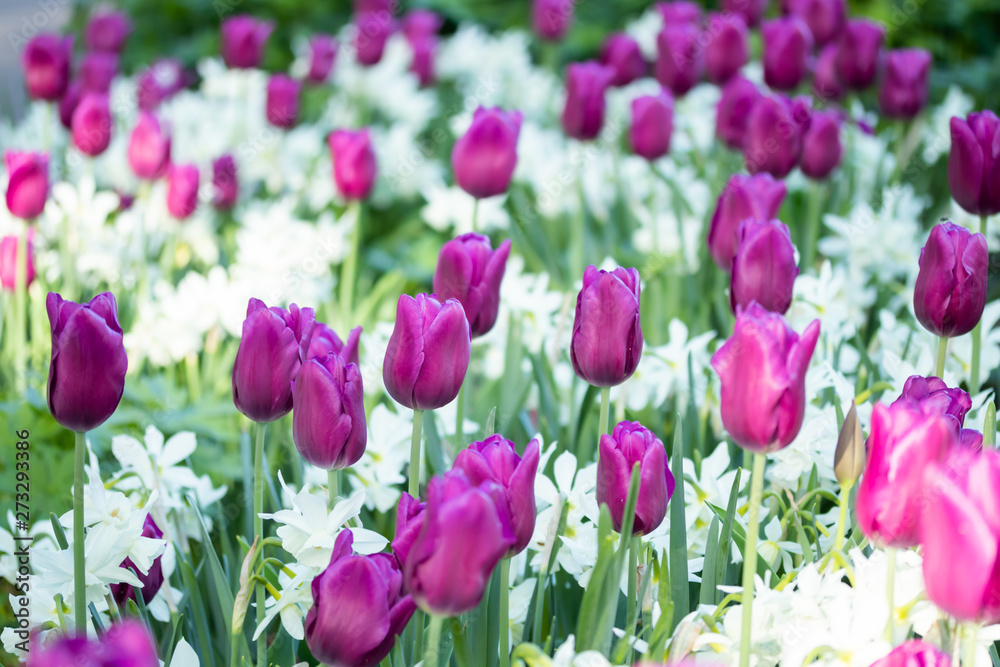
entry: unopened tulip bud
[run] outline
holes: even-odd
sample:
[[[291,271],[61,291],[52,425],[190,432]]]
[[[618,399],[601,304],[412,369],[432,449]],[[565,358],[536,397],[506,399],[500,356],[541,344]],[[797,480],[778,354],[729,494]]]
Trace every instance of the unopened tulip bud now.
[[[762,97],[754,106],[748,118],[744,153],[746,168],[753,174],[765,172],[777,178],[785,178],[797,164],[801,155],[804,133],[809,124],[811,112],[808,101],[803,98],[790,99],[780,94]]]
[[[655,76],[660,83],[671,90],[675,96],[682,97],[701,79],[704,69],[704,50],[698,42],[701,31],[694,24],[686,23],[666,25],[657,37],[658,54],[655,66]]]
[[[234,207],[238,197],[239,187],[235,161],[231,155],[226,154],[213,161],[213,187],[214,191],[212,203],[215,208],[221,210],[228,210]]]
[[[763,221],[748,219],[741,222],[737,234],[737,248],[732,267],[730,294],[730,305],[735,314],[748,307],[755,301],[769,311],[784,314],[791,305],[795,280],[799,272],[795,259],[795,251],[787,226],[777,220]]]
[[[500,289],[511,245],[510,240],[505,240],[494,252],[488,237],[470,232],[448,242],[442,247],[433,280],[434,290],[440,300],[456,299],[461,303],[469,323],[472,337],[479,337],[491,331],[497,319],[500,297]]]
[[[731,149],[742,151],[744,147],[747,123],[751,110],[761,96],[755,84],[742,76],[736,75],[723,86],[717,107],[716,124],[716,136],[724,142]]]
[[[324,34],[316,34],[311,37],[309,42],[310,56],[310,66],[306,79],[311,83],[323,83],[329,76],[334,64],[338,48],[338,41],[331,36]]]
[[[221,25],[221,51],[224,62],[229,68],[249,69],[259,67],[263,56],[267,41],[274,27],[273,23],[266,21],[260,21],[250,15],[237,15],[224,20]]]
[[[73,45],[73,37],[62,37],[52,34],[43,33],[36,36],[28,41],[21,56],[21,65],[29,97],[36,100],[55,101],[62,97],[69,84]]]
[[[17,256],[19,247],[22,242],[19,236],[9,235],[0,239],[0,287],[9,292],[15,292],[17,277]],[[26,268],[26,285],[31,286],[36,276],[34,257],[35,252],[34,243],[34,229],[30,228],[28,232],[26,256],[27,263]]]
[[[845,93],[844,87],[838,77],[836,63],[838,50],[836,44],[828,44],[820,53],[815,69],[812,90],[814,96],[821,100],[834,101],[841,99]]]
[[[497,108],[487,109],[480,106],[476,111],[471,125],[464,135],[456,142],[452,152],[452,165],[456,183],[475,198],[485,198],[501,194],[507,191],[517,163],[517,145],[523,116],[519,111],[507,112]]]
[[[113,11],[101,11],[90,18],[85,29],[84,41],[88,50],[95,51],[102,51],[112,53],[120,53],[131,31],[131,23],[126,13]]]
[[[800,168],[807,177],[817,180],[826,179],[840,163],[843,151],[840,137],[841,117],[838,111],[816,111],[812,116],[807,129],[803,137],[802,153],[800,161]]]
[[[841,487],[852,487],[864,470],[866,452],[864,439],[857,413],[856,404],[852,401],[851,406],[840,429],[834,461],[834,474]]]
[[[751,176],[735,174],[730,179],[718,198],[707,241],[714,261],[723,270],[730,271],[736,251],[739,226],[746,218],[764,222],[776,218],[787,191],[785,183],[766,174]]]
[[[327,139],[333,163],[333,172],[335,184],[343,197],[353,200],[367,199],[373,189],[377,173],[376,159],[368,129],[363,129],[358,131],[338,130],[331,133]]]
[[[362,327],[356,327],[349,332],[347,342],[343,342],[334,330],[329,326],[321,322],[317,322],[313,332],[307,355],[307,359],[323,356],[330,353],[338,355],[346,363],[360,366],[359,355],[359,343]]]
[[[963,209],[975,215],[988,216],[1000,213],[1000,160],[995,159],[994,146],[1000,145],[1000,120],[991,110],[970,113],[966,120],[953,116],[950,122],[951,142],[948,170],[948,181],[952,196]]]
[[[588,62],[571,64],[567,69],[566,82],[566,99],[562,117],[562,123],[564,130],[569,137],[583,141],[595,139],[603,128],[606,104],[605,93],[615,75],[614,69],[603,65],[595,61]]]
[[[356,30],[354,39],[355,57],[362,66],[372,66],[377,64],[381,61],[387,40],[395,28],[395,23],[390,12],[376,11],[358,13],[355,17]]]
[[[817,46],[821,47],[838,37],[843,27],[846,13],[845,0],[790,0],[788,4],[790,13],[801,17],[808,26]]]
[[[621,531],[631,481],[632,469],[636,463],[640,465],[640,482],[632,531],[634,535],[649,534],[661,524],[666,515],[668,504],[675,487],[675,480],[669,469],[664,445],[653,433],[638,422],[622,421],[615,426],[611,435],[605,434],[600,437],[597,474],[596,499],[599,504],[607,505],[616,531]]]
[[[171,137],[169,132],[152,113],[140,111],[138,120],[132,131],[127,151],[127,156],[129,164],[136,176],[143,179],[156,179],[163,175],[166,171],[170,161]]]
[[[709,14],[706,32],[705,67],[709,80],[719,85],[724,84],[734,77],[749,59],[748,31],[744,19],[738,14],[713,13]]]
[[[8,174],[8,181],[6,195],[6,204],[12,215],[27,220],[35,218],[44,210],[49,188],[49,159],[48,154],[7,150],[5,154],[5,161]]]
[[[668,2],[658,2],[654,5],[661,15],[663,20],[664,25],[674,25],[686,23],[696,26],[700,26],[702,19],[702,7],[700,3],[686,0],[675,0]]]
[[[268,122],[276,127],[287,129],[292,127],[297,123],[299,112],[299,98],[301,86],[300,82],[284,74],[277,74],[270,77],[267,85],[266,106],[266,114]]]
[[[875,22],[864,19],[852,19],[847,21],[839,38],[837,58],[837,72],[839,80],[849,89],[860,90],[868,87],[873,83],[877,75],[880,56],[885,37],[883,28]]]
[[[607,38],[603,44],[600,53],[600,59],[602,63],[613,68],[616,71],[611,85],[618,86],[623,86],[643,77],[646,73],[647,65],[638,43],[631,37],[625,33],[614,33]]]
[[[760,22],[766,10],[769,0],[722,0],[721,6],[724,13],[727,12],[740,15],[750,28],[756,27]]]
[[[594,386],[609,387],[621,384],[635,372],[642,354],[643,338],[640,321],[640,305],[641,283],[638,270],[619,267],[609,272],[591,265],[585,270],[582,288],[578,295],[570,348],[571,359],[576,375]]]
[[[574,13],[574,0],[532,0],[532,24],[535,34],[544,41],[559,41],[563,39],[572,24]]]
[[[115,53],[99,52],[92,52],[84,55],[80,63],[78,77],[84,91],[102,93],[108,93],[115,75],[118,71],[118,57]]]
[[[986,302],[989,259],[986,238],[980,233],[974,234],[967,229],[951,222],[943,222],[933,228],[920,256],[920,266],[914,290],[914,311],[919,322],[929,331],[938,337],[956,337],[970,332],[981,319]]]
[[[890,51],[887,56],[879,96],[880,108],[886,117],[900,119],[913,119],[926,105],[928,96],[929,78],[932,61],[931,53],[922,49],[899,49]]]
[[[109,99],[107,93],[83,93],[79,103],[73,113],[72,124],[72,137],[73,143],[79,151],[88,156],[94,157],[104,152],[110,143],[113,122],[109,105]]]
[[[762,24],[764,76],[767,85],[776,90],[794,90],[808,73],[808,60],[813,50],[813,38],[808,26],[801,18],[793,15],[767,21]]]
[[[630,142],[634,152],[647,160],[654,161],[664,156],[669,152],[673,125],[673,100],[668,91],[663,88],[658,95],[637,97],[632,102],[632,124],[630,130]]]
[[[167,210],[172,216],[179,220],[183,220],[189,217],[197,207],[199,186],[199,171],[196,165],[172,165],[168,171]]]
[[[348,363],[334,352],[309,359],[303,363],[292,384],[292,399],[294,407],[292,426],[293,440],[297,450],[308,463],[325,470],[343,469],[354,465],[364,453],[367,441],[367,431],[362,376],[356,364]]]

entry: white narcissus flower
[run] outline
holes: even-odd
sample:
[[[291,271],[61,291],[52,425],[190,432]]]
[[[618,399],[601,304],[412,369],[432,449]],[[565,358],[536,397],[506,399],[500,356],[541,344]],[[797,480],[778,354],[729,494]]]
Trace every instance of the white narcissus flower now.
[[[304,640],[304,617],[313,604],[311,589],[311,582],[318,573],[317,569],[293,563],[289,568],[296,574],[292,578],[285,571],[279,572],[280,598],[268,597],[266,603],[267,610],[264,620],[256,629],[253,639],[255,642],[275,617],[280,615],[282,627],[296,640]]]
[[[174,648],[169,667],[200,667],[201,664],[200,659],[194,650],[186,640],[182,638]]]

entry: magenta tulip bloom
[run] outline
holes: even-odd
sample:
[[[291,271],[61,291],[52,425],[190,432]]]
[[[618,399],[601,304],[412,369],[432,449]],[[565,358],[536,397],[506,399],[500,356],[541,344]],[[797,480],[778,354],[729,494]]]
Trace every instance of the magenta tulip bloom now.
[[[79,151],[88,156],[94,157],[104,152],[110,143],[113,121],[110,110],[108,95],[103,93],[88,93],[84,92],[73,114],[71,131],[73,143]]]
[[[78,78],[84,91],[102,93],[108,93],[115,75],[118,71],[118,54],[103,52],[91,52],[84,55],[79,65]]]
[[[791,99],[779,94],[764,96],[754,105],[748,118],[744,154],[746,168],[753,174],[764,172],[769,173],[777,178],[785,178],[797,164],[801,155],[804,134],[809,124],[811,111],[807,97]]]
[[[932,644],[923,640],[913,639],[905,642],[891,651],[887,656],[873,663],[870,667],[951,667],[951,658]]]
[[[673,125],[673,99],[667,90],[663,89],[658,96],[642,96],[632,100],[632,122],[629,138],[634,153],[650,161],[654,161],[664,156],[669,152]]]
[[[390,12],[376,11],[378,12],[361,12],[355,16],[356,29],[353,43],[357,62],[365,66],[372,66],[381,61],[387,40],[395,28],[395,23]]]
[[[220,210],[228,210],[234,207],[238,197],[239,189],[236,164],[232,155],[226,154],[213,161],[213,206]]]
[[[359,343],[362,327],[358,326],[349,332],[347,342],[343,342],[332,328],[322,322],[317,322],[314,329],[306,358],[310,359],[323,356],[332,353],[338,355],[345,363],[360,366],[359,355]]]
[[[981,319],[986,302],[989,259],[986,238],[980,233],[973,234],[965,228],[950,222],[943,222],[933,228],[920,256],[920,265],[914,292],[914,308],[917,319],[931,333],[943,337],[956,337],[970,332]]]
[[[499,108],[486,109],[480,106],[475,112],[471,126],[463,136],[456,142],[452,152],[452,165],[456,183],[473,197],[484,198],[501,194],[507,191],[517,163],[517,144],[523,116],[519,111],[506,112]]]
[[[846,12],[844,0],[790,0],[789,5],[790,13],[801,17],[807,24],[817,46],[822,47],[839,36],[844,24]]]
[[[704,47],[705,68],[710,81],[719,85],[725,84],[736,75],[749,59],[748,30],[744,19],[738,14],[730,14],[710,13],[708,19],[706,34],[707,43]]]
[[[128,162],[134,174],[141,179],[155,179],[161,177],[166,171],[170,161],[171,137],[169,132],[151,112],[140,111],[138,120],[132,131],[127,151]]]
[[[601,48],[600,55],[600,61],[605,65],[613,68],[615,72],[612,82],[612,86],[623,86],[641,78],[646,74],[647,64],[638,44],[634,39],[625,33],[613,33],[607,37]]]
[[[932,61],[930,53],[922,49],[899,49],[889,51],[886,58],[885,68],[879,95],[879,101],[882,112],[886,117],[900,119],[912,119],[926,106],[928,95],[928,82]]]
[[[338,49],[339,43],[334,37],[324,34],[316,34],[311,37],[309,42],[310,56],[310,65],[306,79],[311,83],[322,83],[326,81],[332,71]]]
[[[440,408],[455,399],[464,380],[470,358],[471,346],[470,328],[461,304],[457,299],[451,298],[442,303],[432,295],[418,294],[416,298],[404,294],[399,297],[395,326],[387,346],[383,368],[383,380],[387,391],[394,400],[407,408],[423,410]]]
[[[305,639],[314,657],[325,664],[358,667],[375,667],[386,657],[417,608],[410,595],[403,595],[403,576],[396,562],[390,554],[382,553],[366,556],[352,555],[353,536],[350,530],[342,530],[337,537],[329,565],[312,583],[313,604],[305,619]]]
[[[346,130],[336,130],[329,135],[328,143],[333,163],[333,172],[335,184],[343,197],[352,200],[363,200],[369,196],[374,186],[377,173],[376,160],[368,128],[356,131]]]
[[[44,209],[48,194],[49,184],[49,159],[46,153],[25,152],[9,150],[5,154],[5,161],[8,174],[8,181],[6,195],[6,204],[12,215],[27,220],[37,217]]]
[[[970,395],[959,387],[949,388],[942,379],[932,376],[926,377],[915,375],[906,380],[900,396],[893,404],[902,403],[914,407],[927,414],[937,414],[945,416],[957,434],[961,434],[963,430],[964,420],[972,405]]]
[[[157,667],[161,664],[157,656],[155,644],[142,623],[126,619],[107,628],[100,640],[93,642],[82,636],[62,636],[42,647],[37,634],[32,636],[30,648],[26,657],[25,667],[65,667],[71,665],[91,667]]]
[[[427,9],[416,8],[407,12],[402,21],[402,31],[407,40],[412,43],[421,39],[432,37],[436,37],[443,24],[443,19],[436,13]]]
[[[515,543],[516,539],[507,508],[504,490],[499,484],[487,480],[474,485],[461,469],[454,469],[445,475],[432,478],[427,489],[427,506],[420,532],[407,557],[404,570],[406,587],[417,603],[427,613],[445,616],[457,616],[473,609],[479,604],[495,567]]]
[[[611,272],[589,265],[585,271],[582,288],[578,295],[570,349],[572,363],[577,376],[594,386],[605,387],[619,385],[632,376],[639,363],[643,346],[643,337],[640,322],[640,303],[641,283],[638,271],[634,268],[627,269],[620,267]]]
[[[685,0],[675,0],[670,2],[658,2],[654,5],[660,13],[663,19],[664,25],[668,25],[690,24],[698,26],[702,23],[702,8],[699,3]]]
[[[405,570],[405,566],[412,546],[419,535],[423,526],[426,509],[426,504],[413,497],[408,492],[403,492],[397,507],[395,531],[391,545],[392,551],[401,569]]]
[[[365,412],[362,377],[357,365],[348,363],[334,352],[309,359],[303,363],[292,384],[292,400],[294,407],[292,425],[293,441],[301,456],[312,465],[326,470],[347,468],[355,464],[364,453],[367,441],[367,425]]]
[[[877,74],[880,54],[885,38],[884,30],[880,24],[864,19],[850,19],[846,23],[839,39],[837,61],[837,72],[839,80],[849,89],[858,90],[866,88],[873,83]]]
[[[291,411],[293,405],[292,382],[305,361],[315,323],[315,315],[311,308],[299,308],[293,303],[287,311],[276,307],[268,308],[263,301],[251,297],[242,329],[242,336],[234,363],[232,381],[234,402],[238,410],[253,421],[263,423],[275,421]]]
[[[81,99],[83,92],[82,86],[76,82],[71,82],[68,86],[64,94],[58,103],[58,110],[60,122],[67,130],[72,130],[72,116]]]
[[[752,303],[737,316],[733,335],[713,355],[711,362],[721,380],[721,416],[723,424],[733,441],[741,447],[754,453],[765,454],[779,450],[790,444],[798,434],[802,424],[806,400],[805,391],[805,377],[820,331],[820,320],[813,321],[800,336],[788,326],[782,315],[765,310],[760,304]]]
[[[125,570],[135,570],[135,575],[143,585],[140,590],[143,601],[148,605],[154,598],[164,582],[164,578],[162,570],[162,554],[155,558],[152,564],[146,572],[142,572],[129,557],[119,565]],[[129,599],[136,600],[136,589],[130,584],[110,584],[111,593],[120,609],[124,607]],[[151,515],[147,514],[141,535],[146,538],[157,539],[163,539],[163,532],[156,524]]]
[[[523,458],[518,455],[514,443],[495,433],[484,441],[473,442],[456,456],[453,468],[461,470],[475,486],[487,482],[496,484],[502,488],[515,541],[504,557],[510,558],[524,550],[530,541],[535,527],[536,511],[534,485],[540,454],[538,439],[533,439],[526,447]]]
[[[510,240],[506,240],[494,251],[487,236],[469,232],[450,241],[442,247],[433,280],[434,291],[440,300],[457,299],[461,304],[468,319],[472,338],[482,336],[492,330],[497,318],[500,296],[500,288],[511,246]]]
[[[675,96],[682,97],[701,79],[705,64],[704,59],[704,50],[699,43],[700,29],[690,22],[689,23],[667,24],[657,37],[658,53],[655,65],[655,77],[664,86],[670,89]]]
[[[432,85],[435,80],[435,61],[438,42],[436,37],[431,36],[413,40],[411,44],[413,55],[410,67],[410,71],[415,74],[421,87],[425,88]]]
[[[969,113],[967,120],[953,116],[950,122],[951,142],[948,170],[948,179],[952,197],[964,209],[972,214],[989,216],[1000,213],[1000,157],[994,147],[1000,145],[1000,121],[991,110]]]
[[[724,142],[731,149],[742,151],[744,147],[747,122],[751,110],[761,95],[755,84],[738,74],[731,79],[723,86],[717,107],[716,126],[716,136]]]
[[[833,101],[841,99],[845,93],[844,88],[838,77],[836,64],[838,50],[836,44],[830,44],[823,48],[816,64],[812,88],[813,95],[820,100],[827,101]]]
[[[768,86],[776,90],[794,90],[809,72],[808,61],[813,49],[813,37],[806,22],[798,16],[791,16],[765,21],[762,25],[764,77]]]
[[[28,41],[21,56],[21,64],[29,97],[36,100],[55,101],[62,97],[69,83],[73,44],[72,36],[64,37],[46,33],[37,35]]]
[[[221,55],[227,67],[234,69],[249,69],[259,67],[267,41],[274,27],[273,23],[269,21],[261,21],[249,15],[241,14],[226,19],[222,22],[220,30],[221,36]]]
[[[606,104],[605,93],[615,75],[614,69],[594,61],[581,62],[568,65],[566,79],[566,100],[561,120],[564,130],[569,137],[583,141],[595,139],[603,128]]]
[[[131,23],[125,13],[112,11],[103,11],[92,16],[89,20],[85,29],[84,40],[86,48],[91,51],[99,51],[113,53],[120,53],[131,31]]]
[[[718,199],[707,241],[714,261],[723,270],[730,271],[737,246],[737,234],[740,223],[747,219],[751,219],[763,222],[776,218],[787,191],[784,181],[777,181],[768,174],[761,174],[754,176],[735,174],[730,179]]]
[[[17,254],[21,241],[19,236],[9,235],[0,239],[0,287],[9,292],[15,292],[17,278]],[[34,229],[29,229],[28,233],[26,257],[27,261],[26,270],[26,286],[30,286],[35,279],[36,273],[34,262]]]
[[[547,41],[559,41],[563,39],[571,26],[574,14],[574,0],[532,0],[532,26],[535,33],[540,39]]]
[[[813,115],[803,138],[802,154],[800,160],[800,167],[803,173],[810,178],[820,180],[827,178],[840,163],[842,155],[842,147],[840,137],[841,120],[840,111],[816,111]]]
[[[52,340],[51,346],[52,352],[47,391],[48,406],[53,416],[63,427],[76,432],[90,431],[104,423],[116,410],[122,397],[128,362],[123,341],[123,333],[117,317],[117,305],[113,294],[106,292],[94,297],[89,303],[81,304],[63,300],[59,294],[50,292],[45,303],[50,323]]]
[[[722,0],[721,6],[723,12],[728,12],[740,15],[749,27],[756,27],[760,22],[768,5],[768,0]]]
[[[622,421],[615,426],[611,435],[603,434],[600,439],[596,489],[596,499],[599,505],[607,505],[616,531],[621,531],[631,478],[632,469],[635,464],[640,464],[640,483],[632,531],[634,535],[649,534],[661,524],[666,514],[668,504],[675,487],[675,481],[669,467],[664,445],[653,433],[638,422]]]
[[[795,251],[787,226],[777,220],[763,221],[748,219],[740,223],[737,235],[737,248],[732,267],[730,294],[730,304],[734,313],[738,313],[756,302],[769,311],[784,314],[791,305],[794,282],[799,272],[795,259]]]
[[[297,123],[299,112],[299,98],[301,86],[300,82],[284,74],[275,74],[268,79],[266,98],[266,114],[268,122],[276,127],[287,129],[292,127]]]
[[[178,220],[183,220],[189,217],[197,207],[199,184],[199,171],[196,165],[173,165],[168,169],[167,211]]]

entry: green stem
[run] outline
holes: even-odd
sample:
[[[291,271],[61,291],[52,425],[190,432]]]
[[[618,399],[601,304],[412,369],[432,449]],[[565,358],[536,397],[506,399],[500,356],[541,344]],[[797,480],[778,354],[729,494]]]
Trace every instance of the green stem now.
[[[339,493],[340,481],[340,470],[335,468],[328,471],[328,505],[330,510],[332,511]]]
[[[500,578],[499,587],[500,591],[499,606],[499,620],[502,625],[500,630],[499,663],[500,667],[509,667],[510,661],[510,652],[509,641],[510,637],[509,604],[509,581],[510,559],[505,558],[500,561]]]
[[[430,616],[429,634],[424,649],[424,654],[423,667],[438,667],[439,663],[439,659],[440,637],[444,619],[445,617],[435,614]]]
[[[975,655],[977,632],[977,626],[972,623],[962,625],[962,667],[974,667],[975,663]]]
[[[981,318],[972,331],[972,355],[970,377],[970,393],[974,395],[979,392],[981,341],[981,329],[982,325]],[[985,238],[987,235],[987,226],[988,216],[984,215],[980,217],[980,232]]]
[[[253,497],[254,515],[253,520],[255,540],[263,540],[263,520],[260,515],[263,511],[264,485],[263,480],[263,453],[266,427],[265,423],[258,423],[256,430],[256,440],[254,466]],[[258,582],[255,589],[256,613],[256,619],[258,628],[264,621],[265,613],[265,588],[263,583]],[[257,666],[266,667],[266,633],[262,633],[256,642],[257,654]],[[261,559],[263,559],[263,545],[261,545]]]
[[[478,233],[478,219],[479,205],[480,201],[478,197],[474,197],[472,214],[471,223],[471,229],[473,233]]]
[[[413,412],[413,419],[410,456],[409,471],[408,490],[409,494],[415,498],[419,498],[419,483],[421,448],[421,435],[423,411],[416,408]]]
[[[948,338],[943,336],[939,338],[936,362],[936,376],[943,379],[947,354]],[[970,390],[975,394],[975,388],[970,385]],[[976,357],[977,352],[974,348],[973,356]]]
[[[752,613],[757,556],[757,543],[759,528],[759,513],[763,492],[763,483],[766,461],[766,454],[757,453],[753,454],[753,464],[751,480],[751,492],[749,504],[749,516],[744,556],[743,572],[742,623],[740,661],[740,667],[749,667],[750,661]]]
[[[465,388],[466,384],[464,380],[459,389],[456,406],[456,426],[455,449],[456,452],[460,451],[465,448],[464,419]]]
[[[610,400],[610,387],[601,387],[601,403],[600,412],[599,431],[602,436],[608,433],[608,424]]]
[[[807,235],[802,251],[802,271],[813,267],[818,250],[818,239],[821,225],[822,207],[824,196],[824,188],[822,182],[812,182],[810,193],[807,223]]]
[[[626,619],[625,638],[626,642],[634,636],[635,630],[638,588],[637,583],[638,557],[641,550],[641,537],[633,535],[629,542],[628,566],[626,604]]]
[[[17,392],[23,396],[26,389],[26,341],[27,317],[26,294],[27,288],[28,238],[29,224],[25,222],[16,247],[15,278],[15,306],[16,316],[14,322],[16,329],[13,336],[16,385]]]
[[[342,267],[341,278],[341,303],[345,320],[350,320],[353,313],[353,305],[359,250],[361,238],[362,215],[363,211],[362,204],[359,200],[351,205],[354,212],[354,224],[352,228],[349,253]]]
[[[853,486],[854,481],[841,485],[839,503],[839,515],[834,546],[834,550],[839,551],[842,549],[845,535],[846,527],[847,514],[850,492]]]
[[[887,579],[886,592],[889,610],[889,616],[885,631],[885,638],[892,644],[895,611],[894,606],[894,588],[896,565],[896,549],[891,547],[886,549],[888,558]]]
[[[73,510],[73,546],[74,568],[74,624],[76,632],[85,634],[87,626],[86,582],[86,574],[84,544],[85,539],[84,528],[84,466],[86,446],[86,432],[75,432],[75,454],[74,477]]]

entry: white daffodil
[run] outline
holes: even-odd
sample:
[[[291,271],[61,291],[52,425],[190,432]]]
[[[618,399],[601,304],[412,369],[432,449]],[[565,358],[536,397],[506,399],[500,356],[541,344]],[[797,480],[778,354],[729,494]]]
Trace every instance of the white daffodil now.
[[[304,639],[304,617],[312,606],[313,602],[311,590],[311,583],[317,573],[316,569],[294,564],[290,567],[295,573],[295,577],[289,577],[283,570],[279,575],[280,593],[278,597],[268,596],[266,603],[267,610],[263,622],[259,624],[253,637],[255,642],[275,617],[280,615],[282,627],[295,639],[300,640]]]

